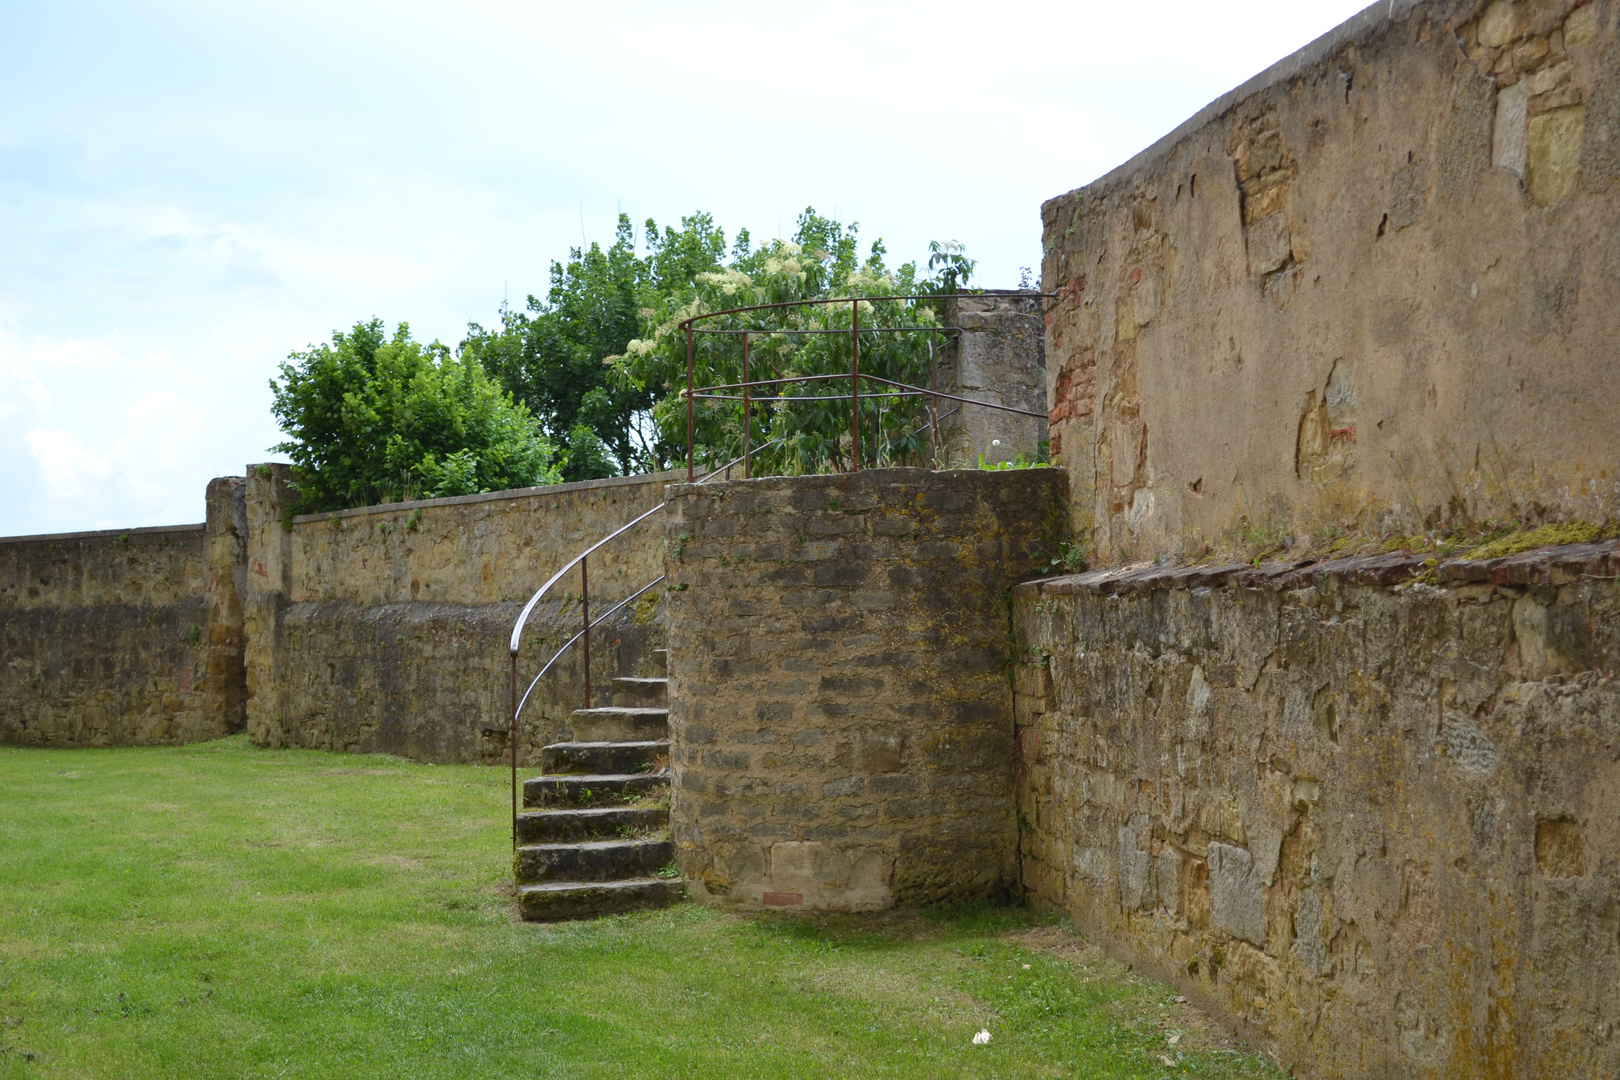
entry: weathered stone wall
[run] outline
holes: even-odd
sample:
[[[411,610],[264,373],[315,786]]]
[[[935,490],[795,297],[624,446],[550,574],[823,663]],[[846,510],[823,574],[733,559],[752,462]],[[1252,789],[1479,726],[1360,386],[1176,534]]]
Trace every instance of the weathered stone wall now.
[[[1177,554],[1232,528],[1240,519],[1278,531],[1357,521],[1410,528],[1421,519],[1454,516],[1605,520],[1620,511],[1620,381],[1614,377],[1620,298],[1620,0],[1381,0],[1342,27],[1229,94],[1108,176],[1044,204],[1043,289],[1061,294],[1048,310],[1047,348],[1053,455],[1070,470],[1076,527],[1093,534],[1101,560]]]
[[[205,524],[0,539],[0,743],[63,747],[168,744],[221,737],[243,726],[241,548],[245,529],[241,478],[222,478],[209,484]]]
[[[523,603],[557,569],[594,542],[661,502],[665,477],[634,477],[283,518],[289,497],[286,466],[257,466],[249,469],[249,732],[259,744],[391,753],[431,761],[497,762],[509,752],[509,634]],[[661,528],[654,519],[590,559],[591,602],[597,615],[662,573]],[[592,680],[600,699],[614,675],[639,672],[661,639],[656,593],[592,633]],[[519,762],[538,760],[538,747],[565,737],[568,713],[583,704],[584,663],[578,645],[536,690],[519,731]],[[531,617],[519,663],[524,685],[580,626],[578,577],[564,583]]]
[[[1035,905],[1068,911],[1082,931],[1235,1024],[1303,1077],[1593,1078],[1620,1076],[1620,616],[1620,544],[1589,544],[1487,562],[1440,564],[1428,585],[1409,580],[1427,566],[1405,555],[1295,567],[1147,568],[1026,583],[1014,590],[1018,641],[1018,800],[1023,884]]]
[[[946,472],[890,468],[858,473],[670,486],[666,523],[673,828],[678,862],[695,897],[728,903],[861,910],[903,903],[1007,893],[1015,886],[1008,588],[1040,565],[1040,550],[1063,525],[1064,474],[1054,469]]]
[[[962,331],[948,336],[938,354],[936,366],[937,388],[945,393],[1043,414],[1047,410],[1043,331],[1038,300],[990,293],[948,302],[944,314],[945,323]],[[1028,461],[1037,461],[1047,436],[1046,416],[1032,417],[945,400],[939,402],[940,424],[939,464],[941,468],[972,468],[982,459],[991,464],[1012,461],[1020,453]]]

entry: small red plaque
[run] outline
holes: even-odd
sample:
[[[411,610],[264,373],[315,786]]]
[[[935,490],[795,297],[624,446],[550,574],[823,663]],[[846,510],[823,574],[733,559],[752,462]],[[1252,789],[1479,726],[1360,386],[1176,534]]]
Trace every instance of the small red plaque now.
[[[764,904],[768,906],[797,906],[803,904],[804,898],[802,893],[794,892],[764,892],[762,899]]]

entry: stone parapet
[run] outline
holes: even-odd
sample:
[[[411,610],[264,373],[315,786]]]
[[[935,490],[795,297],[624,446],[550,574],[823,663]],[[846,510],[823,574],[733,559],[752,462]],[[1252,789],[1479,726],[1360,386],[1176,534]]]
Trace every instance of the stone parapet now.
[[[220,478],[209,483],[204,524],[25,537],[0,538],[0,743],[66,747],[173,744],[220,737],[242,728],[242,623],[240,553],[244,530],[242,478]]]
[[[945,302],[944,323],[959,330],[942,340],[936,372],[938,387],[943,392],[1040,414],[1034,417],[947,400],[939,402],[940,426],[939,463],[942,468],[973,468],[982,457],[988,465],[1013,461],[1019,455],[1032,462],[1040,458],[1047,435],[1043,325],[1039,300],[988,292]]]
[[[257,744],[390,753],[437,762],[498,763],[510,754],[509,634],[523,602],[555,572],[596,541],[660,503],[668,475],[622,478],[295,516],[286,511],[293,497],[287,465],[250,466],[248,475],[245,620],[248,734]],[[591,677],[599,699],[616,675],[642,674],[662,637],[657,593],[592,632]],[[662,531],[655,520],[611,543],[590,560],[591,603],[596,616],[661,574]],[[517,732],[519,764],[535,764],[540,746],[565,738],[569,714],[584,704],[584,658],[577,644],[536,689]],[[523,686],[581,626],[579,579],[571,575],[533,613],[524,635],[519,671]]]
[[[1163,556],[1183,561],[1250,528],[1306,535],[1329,528],[1412,532],[1437,519],[1600,522],[1620,514],[1620,382],[1613,377],[1620,310],[1620,0],[1383,0],[1228,94],[1115,171],[1043,204],[1046,350],[1052,456],[1072,473],[1075,525],[1105,562]]]
[[[1607,1077],[1620,1074],[1620,932],[1620,800],[1620,544],[1551,548],[1498,559],[1438,561],[1397,555],[1303,565],[1128,568],[1025,583],[1014,589],[1020,881],[1035,906],[1069,912],[1078,927],[1124,960],[1173,983],[1305,1077]]]
[[[1065,475],[1055,469],[944,472],[889,468],[850,475],[822,475],[670,486],[666,523],[673,831],[679,864],[694,896],[723,903],[859,910],[962,897],[1006,895],[1016,888],[1007,590],[1054,551],[1064,518]]]

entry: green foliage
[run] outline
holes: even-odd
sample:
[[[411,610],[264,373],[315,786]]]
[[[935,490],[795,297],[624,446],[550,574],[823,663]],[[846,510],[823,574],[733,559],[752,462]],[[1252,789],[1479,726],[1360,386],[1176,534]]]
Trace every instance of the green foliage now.
[[[965,246],[957,241],[944,242],[930,241],[930,256],[928,262],[930,277],[928,283],[931,291],[943,294],[955,293],[965,288],[977,263],[964,255]],[[1025,280],[1020,283],[1020,288],[1029,289],[1029,282]]]
[[[848,297],[852,302],[726,316],[699,324],[708,330],[750,331],[749,379],[806,377],[756,391],[748,428],[759,471],[792,474],[848,469],[853,461],[849,380],[815,378],[848,374],[852,365],[852,325],[859,305],[861,373],[898,383],[928,385],[931,356],[930,335],[880,332],[895,327],[941,327],[936,301],[877,301],[858,298],[955,292],[973,270],[956,245],[935,246],[934,276],[919,279],[915,263],[887,268],[882,241],[872,243],[864,260],[859,257],[858,225],[833,222],[809,208],[799,217],[794,238],[749,251],[741,236],[728,264],[697,272],[687,288],[671,277],[661,282],[666,289],[645,312],[642,336],[627,343],[623,354],[609,359],[624,385],[663,389],[653,408],[653,421],[660,446],[682,455],[686,440],[686,337],[677,324],[695,315],[746,306]],[[862,381],[859,410],[861,464],[867,467],[923,460],[929,446],[927,401],[873,381]],[[742,402],[704,399],[693,401],[694,449],[698,460],[709,465],[729,460],[742,453],[744,422]],[[696,334],[693,343],[693,386],[743,382],[741,334]]]
[[[288,439],[271,449],[291,456],[297,478],[300,511],[331,510],[413,498],[428,498],[554,483],[560,478],[552,465],[553,449],[525,407],[511,400],[472,357],[453,358],[444,345],[413,342],[405,322],[388,338],[382,320],[374,319],[334,334],[331,343],[294,353],[281,366],[281,380],[272,380],[273,412]]]
[[[1065,539],[1049,546],[1056,550],[1049,550],[1045,547],[1038,549],[1044,564],[1041,571],[1042,575],[1070,574],[1081,573],[1088,568],[1089,547],[1082,542]]]
[[[503,310],[498,330],[471,324],[459,355],[477,359],[516,399],[527,404],[564,451],[563,474],[571,480],[662,468],[685,460],[685,341],[674,325],[691,314],[753,304],[849,296],[954,292],[967,283],[974,266],[957,243],[932,244],[928,277],[919,277],[914,263],[889,271],[880,240],[861,259],[857,224],[845,226],[808,209],[799,217],[794,238],[754,248],[745,229],[728,248],[726,234],[706,212],[682,218],[679,228],[644,223],[644,255],[638,256],[630,219],[620,214],[613,245],[571,249],[567,263],[552,263],[550,289],[544,301],[530,295],[526,311]],[[829,404],[772,402],[754,412],[753,444],[782,440],[764,452],[758,466],[764,471],[801,472],[848,467],[848,383],[782,385],[765,396],[827,395]],[[755,342],[750,374],[778,376],[849,371],[849,338],[809,332],[850,327],[848,308],[827,308],[728,320],[725,329],[767,328]],[[898,398],[869,383],[862,388],[863,463],[918,460],[928,443],[923,400]],[[927,337],[874,333],[862,335],[862,371],[901,382],[927,382]],[[698,407],[698,454],[705,461],[728,460],[742,453],[742,405],[706,401]],[[696,385],[741,380],[741,340],[701,335],[694,359]],[[931,303],[866,303],[860,312],[863,328],[939,324]]]
[[[1028,459],[1022,452],[1018,452],[1012,460],[992,463],[988,462],[983,454],[978,455],[978,469],[988,471],[1004,471],[1051,467],[1048,462]]]

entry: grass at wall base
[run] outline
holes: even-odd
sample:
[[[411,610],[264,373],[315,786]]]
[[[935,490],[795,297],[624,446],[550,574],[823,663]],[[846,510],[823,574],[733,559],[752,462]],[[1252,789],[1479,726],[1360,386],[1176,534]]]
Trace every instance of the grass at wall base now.
[[[0,1077],[774,1077],[1281,1076],[1259,1057],[1232,1049],[1166,990],[1074,950],[1073,937],[1019,909],[979,907],[845,919],[731,915],[688,904],[664,911],[547,927],[514,921],[502,771],[317,752],[256,750],[240,737],[186,747],[64,751],[0,748]]]

